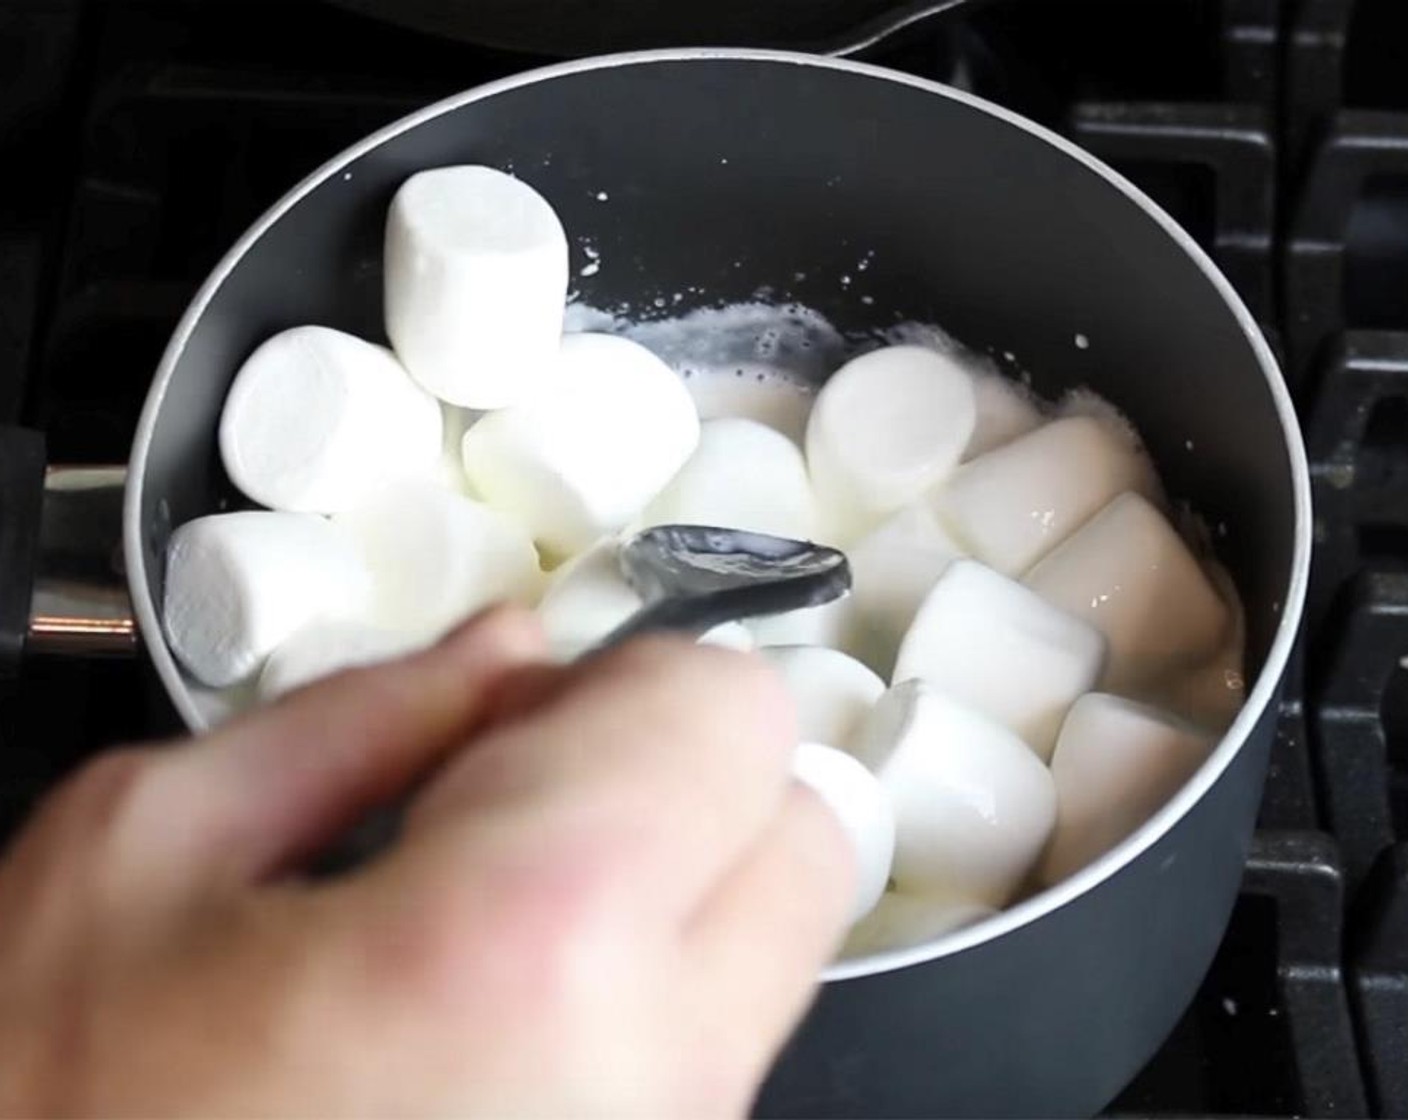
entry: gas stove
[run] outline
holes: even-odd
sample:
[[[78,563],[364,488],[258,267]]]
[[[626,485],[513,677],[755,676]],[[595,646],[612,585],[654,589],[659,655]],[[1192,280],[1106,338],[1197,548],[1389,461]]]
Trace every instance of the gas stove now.
[[[1403,78],[1408,9],[1400,0],[990,0],[872,57],[876,62],[962,85],[1064,132],[1148,190],[1214,256],[1280,351],[1308,440],[1317,503],[1315,573],[1301,653],[1293,663],[1255,841],[1232,923],[1202,991],[1161,1052],[1109,1111],[1114,1116],[1408,1115],[1408,537],[1408,82]],[[0,420],[45,430],[51,463],[121,462],[161,349],[190,295],[228,245],[285,189],[332,154],[405,112],[461,89],[548,61],[389,26],[321,0],[11,0],[0,6],[0,332]],[[32,657],[0,689],[0,824],[9,834],[39,797],[75,765],[108,743],[176,733],[176,721],[142,662]]]

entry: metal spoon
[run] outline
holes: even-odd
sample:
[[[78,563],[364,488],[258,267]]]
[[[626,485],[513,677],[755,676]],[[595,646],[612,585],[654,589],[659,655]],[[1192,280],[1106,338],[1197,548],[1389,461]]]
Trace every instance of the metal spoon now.
[[[840,551],[807,542],[745,531],[697,525],[663,525],[644,530],[622,546],[619,556],[623,575],[645,604],[597,645],[599,651],[646,632],[667,630],[699,635],[724,623],[822,605],[843,596],[852,586],[848,560]]]
[[[848,559],[837,550],[787,538],[707,526],[668,525],[649,528],[623,544],[618,558],[625,579],[644,601],[643,605],[582,658],[649,632],[672,631],[698,636],[724,623],[822,605],[843,596],[852,585]],[[376,809],[318,861],[309,872],[318,877],[342,873],[362,863],[391,844],[399,831],[403,808],[400,804]]]

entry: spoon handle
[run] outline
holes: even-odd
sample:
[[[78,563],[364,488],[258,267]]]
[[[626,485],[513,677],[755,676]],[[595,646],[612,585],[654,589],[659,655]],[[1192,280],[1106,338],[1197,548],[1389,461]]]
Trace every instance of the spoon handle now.
[[[727,593],[704,598],[686,599],[666,598],[642,606],[596,644],[574,660],[581,660],[645,634],[662,632],[675,633],[697,639],[716,626],[743,619],[757,613],[745,602],[735,607]]]

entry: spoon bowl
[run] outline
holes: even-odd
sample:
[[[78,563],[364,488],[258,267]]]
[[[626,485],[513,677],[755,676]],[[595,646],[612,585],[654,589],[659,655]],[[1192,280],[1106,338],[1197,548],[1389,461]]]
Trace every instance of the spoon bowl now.
[[[848,560],[841,551],[809,542],[746,531],[699,525],[665,525],[648,528],[627,541],[620,550],[620,567],[627,582],[643,598],[644,606],[603,639],[598,648],[607,648],[647,631],[665,630],[699,635],[725,623],[823,605],[847,594],[852,583]]]

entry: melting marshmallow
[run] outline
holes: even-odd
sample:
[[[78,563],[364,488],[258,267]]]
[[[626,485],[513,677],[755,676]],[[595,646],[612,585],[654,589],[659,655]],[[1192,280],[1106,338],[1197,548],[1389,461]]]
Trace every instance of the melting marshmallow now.
[[[718,526],[810,541],[814,535],[813,503],[806,465],[797,446],[780,433],[753,420],[728,418],[708,421],[701,425],[698,446],[681,470],[645,510],[640,522],[642,528],[661,524],[688,524]]]
[[[492,508],[428,482],[396,484],[337,518],[359,544],[373,577],[372,620],[383,627],[432,639],[439,636],[478,610],[503,599],[532,604],[540,591],[541,575],[536,550],[522,525]]]
[[[319,619],[309,624],[280,644],[268,658],[259,679],[258,692],[262,700],[272,700],[342,670],[386,662],[408,653],[421,645],[409,636],[375,628],[349,620]]]
[[[1006,575],[1022,575],[1122,491],[1131,490],[1157,500],[1159,486],[1151,464],[1132,431],[1113,418],[1079,415],[1061,418],[960,467],[935,496],[935,510],[973,556]]]
[[[841,955],[844,960],[896,950],[913,948],[991,917],[997,912],[993,907],[969,900],[944,896],[887,891],[873,910],[850,930]]]
[[[973,382],[966,370],[952,358],[919,346],[893,346],[870,352],[847,363],[822,388],[813,407],[806,434],[807,458],[816,495],[830,534],[847,543],[887,516],[925,494],[954,468],[972,435],[976,418]]]
[[[1077,697],[1095,686],[1106,659],[1106,641],[1094,626],[1050,605],[1029,589],[968,559],[953,560],[923,603],[901,647],[893,677],[895,684],[918,678],[1019,734],[1043,761],[1049,759],[1064,716]]]
[[[564,228],[549,203],[526,183],[489,167],[459,166],[420,172],[406,181],[394,197],[388,217],[385,246],[385,301],[387,333],[402,361],[421,386],[451,404],[474,409],[496,409],[521,402],[539,390],[550,376],[562,330],[568,278],[568,244]]]
[[[846,609],[846,627],[842,647],[888,678],[893,669],[898,649],[921,604],[950,563],[961,554],[961,549],[925,504],[916,504],[897,513],[846,550],[852,574],[852,587]]]
[[[814,391],[808,387],[775,375],[775,371],[763,366],[755,371],[744,366],[732,372],[725,370],[704,371],[689,378],[686,383],[702,420],[733,418],[752,420],[779,432],[800,448],[803,444]]]
[[[1031,393],[1023,386],[998,373],[978,371],[973,374],[976,417],[974,429],[962,456],[965,462],[1009,443],[1041,426],[1043,417]]]
[[[1050,603],[1097,626],[1109,640],[1110,656],[1101,686],[1127,695],[1176,669],[1188,667],[1211,656],[1228,630],[1231,613],[1196,559],[1159,510],[1138,494],[1125,492],[1038,563],[1023,581]]]
[[[803,741],[821,742],[842,749],[850,749],[870,709],[885,690],[885,685],[875,673],[858,661],[836,650],[822,647],[792,646],[767,648],[761,652],[780,674],[797,707],[799,735]]]
[[[250,498],[275,510],[329,514],[344,510],[396,476],[430,473],[441,450],[442,421],[438,402],[412,382],[392,352],[331,328],[307,326],[281,332],[256,349],[237,373],[226,400],[218,431],[221,456],[230,479]]]
[[[621,571],[618,558],[619,546],[615,538],[606,538],[553,572],[537,610],[554,656],[563,661],[571,660],[595,645],[640,608],[642,599],[628,584]]]
[[[604,535],[618,531],[639,514],[686,462],[699,442],[699,421],[691,398],[682,381],[656,355],[629,340],[612,335],[581,333],[564,337],[551,390],[526,403],[486,415],[467,431],[461,447],[466,474],[475,491],[492,505],[523,519],[540,545],[563,557],[582,551]]]
[[[1056,794],[1051,774],[1025,743],[1010,732],[919,680],[892,687],[873,708],[854,753],[878,776],[890,800],[896,820],[896,844],[892,876],[899,890],[954,896],[997,908],[1007,903],[1018,890],[1045,846],[1056,818]]]
[[[211,688],[236,684],[251,676],[278,645],[313,619],[324,616],[354,615],[364,609],[369,591],[368,573],[352,541],[336,526],[316,515],[265,511],[248,511],[201,517],[177,528],[168,543],[163,616],[165,631],[174,654],[191,674]]]
[[[816,607],[810,607],[780,614],[749,619],[743,623],[752,633],[756,645],[759,649],[780,646],[823,646],[841,649],[845,637],[849,608],[848,595]]]
[[[741,652],[750,652],[756,649],[752,633],[740,622],[730,622],[714,627],[699,638],[699,642]]]
[[[853,845],[858,869],[856,897],[852,913],[853,922],[869,913],[884,893],[889,879],[896,840],[895,823],[888,799],[874,776],[852,757],[828,746],[804,742],[797,747],[793,761],[792,776],[807,786],[832,810]]]
[[[641,607],[642,599],[629,585],[619,567],[619,542],[614,538],[606,538],[560,567],[551,576],[537,610],[555,659],[569,662],[594,647]],[[749,653],[755,647],[752,635],[742,623],[730,622],[714,627],[699,638],[699,642]]]
[[[1172,673],[1141,693],[1139,698],[1172,712],[1198,726],[1220,734],[1229,727],[1245,703],[1247,687],[1241,660],[1243,642],[1239,619],[1234,625],[1234,638],[1228,640],[1213,658],[1194,668]]]
[[[1149,706],[1108,694],[1092,693],[1079,698],[1066,719],[1050,765],[1059,803],[1055,832],[1040,866],[1040,881],[1049,885],[1060,881],[1114,847],[1165,804],[1201,766],[1212,748],[1212,738],[1191,725]]]
[[[478,420],[480,413],[442,403],[444,435],[441,454],[436,473],[438,480],[451,492],[470,497],[475,497],[464,473],[461,450],[464,433]]]

